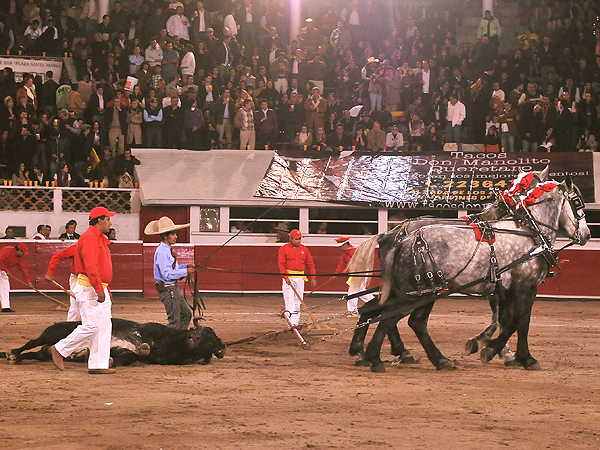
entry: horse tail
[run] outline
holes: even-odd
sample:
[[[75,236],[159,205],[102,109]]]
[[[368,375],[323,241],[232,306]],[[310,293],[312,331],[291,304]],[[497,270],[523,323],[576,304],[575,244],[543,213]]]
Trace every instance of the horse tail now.
[[[373,270],[374,263],[375,249],[380,235],[375,235],[365,241],[359,246],[350,260],[348,266],[348,272],[369,272]],[[351,288],[359,290],[363,283],[367,280],[366,285],[368,286],[370,278],[362,276],[351,276]]]
[[[394,261],[396,256],[397,250],[401,247],[398,245],[394,245],[388,252],[382,265],[381,270],[382,286],[381,288],[380,303],[384,303],[389,296],[393,285],[394,271]]]

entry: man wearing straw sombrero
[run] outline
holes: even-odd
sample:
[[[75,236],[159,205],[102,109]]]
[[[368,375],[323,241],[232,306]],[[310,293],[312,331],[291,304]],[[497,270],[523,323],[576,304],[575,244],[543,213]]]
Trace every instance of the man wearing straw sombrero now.
[[[177,230],[187,228],[191,224],[175,225],[170,218],[163,216],[158,220],[150,221],[143,232],[147,235],[160,235],[161,241],[154,255],[154,268],[155,286],[165,307],[168,318],[168,327],[178,329],[187,329],[192,318],[192,311],[183,296],[177,284],[179,280],[194,272],[194,265],[176,265],[176,255],[171,246],[177,242]]]

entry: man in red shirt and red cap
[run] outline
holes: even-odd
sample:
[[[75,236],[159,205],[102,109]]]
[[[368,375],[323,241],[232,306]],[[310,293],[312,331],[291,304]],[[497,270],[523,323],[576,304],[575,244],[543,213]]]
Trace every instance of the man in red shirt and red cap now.
[[[110,242],[106,236],[112,224],[110,218],[116,214],[103,207],[96,207],[89,213],[89,229],[81,235],[76,245],[76,250],[74,256],[74,265],[77,281],[74,291],[81,315],[82,323],[71,334],[54,345],[50,348],[54,364],[59,370],[64,370],[63,358],[68,356],[89,338],[90,344],[90,354],[88,360],[88,374],[108,374],[115,373],[114,369],[109,368],[111,334],[112,330],[111,315],[112,296],[108,287],[113,275],[111,255],[108,246]]]
[[[350,238],[346,236],[335,239],[343,253],[335,273],[342,273],[347,271],[348,265],[350,260],[358,248],[354,246],[350,243]],[[350,313],[358,313],[358,301],[359,299],[366,303],[374,298],[373,294],[371,293],[347,300],[347,308]],[[365,278],[358,288],[352,286],[351,282],[352,278],[350,277],[347,282],[349,286],[348,295],[350,295],[367,289],[367,282],[368,278]]]
[[[18,267],[22,275],[25,282],[31,284],[31,281],[23,261],[23,256],[29,254],[25,243],[17,243],[19,244],[6,246],[0,250],[0,296],[1,312],[5,313],[10,312],[15,312],[10,306],[9,294],[10,288],[10,284],[8,274],[10,268]]]
[[[284,274],[282,286],[285,305],[285,313],[289,315],[290,321],[294,327],[298,326],[300,319],[300,310],[301,304],[300,299],[303,298],[305,281],[308,281],[306,274],[310,276],[312,288],[316,287],[316,271],[313,259],[307,247],[301,244],[302,235],[299,230],[295,229],[290,232],[289,242],[281,247],[278,254],[278,262],[279,272]]]
[[[70,268],[71,272],[69,280],[69,288],[73,293],[76,288],[77,282],[77,275],[75,275],[75,266],[74,257],[77,250],[77,245],[72,245],[55,253],[51,258],[45,277],[46,280],[53,281],[56,268],[62,261],[70,259],[71,263]],[[67,317],[67,321],[76,321],[80,320],[79,306],[77,301],[70,295],[70,305]]]

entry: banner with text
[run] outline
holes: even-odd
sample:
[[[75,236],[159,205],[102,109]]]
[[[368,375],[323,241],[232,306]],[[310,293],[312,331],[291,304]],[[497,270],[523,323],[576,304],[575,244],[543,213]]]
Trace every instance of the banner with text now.
[[[374,155],[358,154],[343,157],[309,158],[289,157],[276,153],[264,178],[255,194],[256,197],[279,198],[318,201],[353,202],[391,208],[419,208],[480,209],[495,200],[494,189],[504,190],[521,171],[539,171],[550,165],[550,178],[561,181],[569,174],[581,191],[585,202],[595,203],[594,187],[593,160],[591,153],[474,153],[450,152],[405,155],[379,153]]]
[[[15,77],[17,81],[22,81],[22,73],[30,73],[30,74],[43,76],[47,71],[53,71],[55,79],[58,79],[61,75],[63,63],[62,58],[50,59],[15,57],[4,57],[0,56],[0,68],[10,67],[15,73]]]

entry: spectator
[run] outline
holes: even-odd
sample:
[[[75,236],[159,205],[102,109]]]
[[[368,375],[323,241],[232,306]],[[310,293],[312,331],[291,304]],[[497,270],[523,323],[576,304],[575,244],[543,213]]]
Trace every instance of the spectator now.
[[[342,150],[351,148],[352,143],[351,138],[344,132],[344,128],[342,124],[338,122],[335,127],[335,131],[327,137],[327,145],[335,150]]]
[[[235,116],[234,110],[235,108],[235,101],[231,98],[229,89],[225,89],[222,96],[217,100],[214,106],[215,113],[214,115],[216,123],[216,129],[218,133],[218,143],[221,148],[228,148],[231,144],[233,140],[233,124]]]
[[[386,135],[385,131],[381,129],[381,126],[379,122],[375,121],[373,124],[373,129],[367,132],[367,136],[368,140],[367,145],[367,149],[371,151],[376,151],[383,150],[386,144]]]
[[[308,130],[308,128],[304,123],[301,127],[300,131],[293,140],[293,144],[299,148],[308,149],[312,147],[312,134]]]
[[[491,10],[486,10],[483,17],[480,22],[477,31],[477,39],[481,40],[484,35],[488,36],[491,43],[495,49],[495,52],[497,52],[499,47],[499,39],[501,36],[502,28],[498,19],[492,16]]]
[[[359,151],[365,151],[369,150],[368,145],[368,138],[362,125],[356,126],[356,132],[352,138],[352,145],[354,150]]]
[[[115,97],[113,106],[106,108],[105,120],[108,130],[108,136],[109,142],[112,148],[113,154],[123,154],[125,145],[125,135],[127,135],[128,126],[127,119],[127,111],[121,104],[121,100]]]
[[[200,150],[201,140],[200,136],[203,123],[203,111],[198,107],[198,103],[196,99],[192,100],[189,108],[185,110],[184,117],[185,131],[187,148],[191,150]]]
[[[583,133],[579,139],[576,149],[580,152],[586,151],[589,152],[594,152],[597,150],[598,144],[593,134],[591,134],[589,128],[584,128]]]
[[[65,226],[65,232],[60,235],[59,238],[61,240],[78,240],[80,236],[76,231],[77,223],[75,220],[69,220]]]
[[[179,100],[177,97],[166,98],[171,101],[166,108],[163,108],[163,135],[166,148],[182,148],[181,139],[183,134],[184,124],[184,113]]]
[[[158,103],[158,99],[154,98],[150,98],[147,106],[144,110],[145,134],[144,142],[147,147],[154,148],[160,148],[162,143],[162,130],[163,112]]]
[[[130,107],[127,110],[126,120],[127,124],[126,144],[129,146],[136,146],[138,147],[142,145],[142,132],[143,114],[143,110],[138,99],[133,97]]]
[[[251,99],[245,99],[242,106],[237,113],[234,120],[234,126],[240,129],[240,149],[244,150],[245,148],[255,149],[255,119],[253,107],[253,103]]]
[[[49,239],[50,229],[49,227],[43,224],[41,224],[37,226],[37,233],[31,238],[34,240],[47,240]]]
[[[387,151],[399,151],[403,150],[404,145],[403,136],[399,131],[398,125],[394,124],[391,132],[387,134],[386,138],[386,142],[385,144]]]
[[[311,131],[319,128],[320,127],[324,127],[324,115],[327,109],[327,104],[324,98],[320,94],[320,89],[315,86],[312,90],[312,95],[305,101],[304,108],[306,112],[306,123]]]
[[[125,172],[124,174],[120,176],[120,178],[118,186],[119,189],[132,189],[134,188],[134,184],[128,172]]]
[[[459,101],[456,94],[451,94],[447,109],[447,114],[446,121],[447,119],[446,132],[446,142],[460,143],[461,139],[461,126],[466,117],[466,110],[464,104]]]
[[[61,187],[71,187],[71,176],[69,172],[68,165],[64,163],[60,168],[58,172],[54,175],[54,179],[56,186]]]
[[[277,150],[277,144],[279,127],[276,113],[268,107],[268,103],[266,100],[262,100],[260,104],[260,109],[255,116],[256,124],[256,134],[257,148],[260,149],[266,148],[266,146],[273,150]]]

